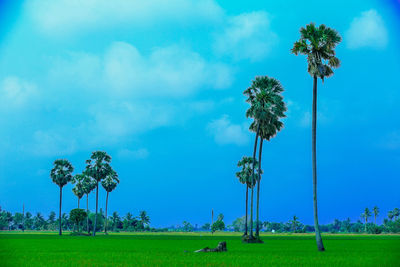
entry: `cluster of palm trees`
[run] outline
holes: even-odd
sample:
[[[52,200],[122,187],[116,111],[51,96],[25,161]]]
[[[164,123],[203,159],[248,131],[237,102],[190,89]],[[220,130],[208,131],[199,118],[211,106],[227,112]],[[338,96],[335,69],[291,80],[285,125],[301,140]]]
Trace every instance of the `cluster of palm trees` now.
[[[90,159],[86,160],[86,168],[82,173],[74,175],[72,174],[74,169],[71,163],[65,159],[58,159],[54,161],[54,166],[50,174],[52,181],[59,186],[60,190],[59,215],[59,235],[62,235],[61,219],[62,197],[62,188],[71,181],[75,185],[72,190],[77,197],[78,201],[78,210],[80,205],[80,199],[86,194],[86,213],[88,214],[88,195],[96,188],[96,211],[93,230],[93,236],[95,236],[98,210],[98,202],[99,182],[107,192],[106,199],[106,219],[107,217],[107,210],[109,193],[114,190],[119,182],[118,175],[112,168],[110,164],[111,162],[111,158],[105,151],[94,151],[91,156]],[[107,233],[107,219],[103,230]],[[89,233],[89,221],[87,221],[87,230]],[[88,215],[87,220],[89,220]]]
[[[394,208],[393,210],[388,212],[388,217],[391,222],[394,217],[394,220],[398,220],[397,219],[400,215],[400,209],[398,208]]]
[[[253,157],[244,157],[239,161],[238,166],[242,168],[236,175],[241,183],[246,184],[246,222],[244,237],[243,241],[250,242],[261,242],[259,235],[259,203],[260,185],[262,172],[261,167],[261,159],[263,143],[264,139],[268,141],[276,135],[283,127],[281,120],[285,117],[286,107],[282,96],[283,88],[278,80],[265,76],[261,77],[256,77],[251,86],[243,92],[247,98],[246,102],[250,104],[250,108],[246,112],[246,117],[254,119],[249,129],[256,133],[253,152]],[[302,54],[307,57],[308,68],[307,70],[313,79],[312,125],[312,162],[313,184],[313,201],[314,221],[317,246],[319,251],[325,251],[320,233],[318,222],[317,197],[316,142],[317,110],[317,83],[319,77],[323,82],[325,77],[329,77],[333,75],[333,69],[340,66],[340,62],[335,53],[336,46],[341,42],[341,38],[337,31],[322,24],[318,28],[313,22],[300,29],[300,39],[295,42],[291,52],[296,55]],[[257,185],[257,194],[256,233],[254,238],[253,234],[253,193],[255,185]],[[248,189],[251,188],[250,233],[248,236],[247,218],[248,210]],[[256,156],[258,139],[260,138],[258,163]]]

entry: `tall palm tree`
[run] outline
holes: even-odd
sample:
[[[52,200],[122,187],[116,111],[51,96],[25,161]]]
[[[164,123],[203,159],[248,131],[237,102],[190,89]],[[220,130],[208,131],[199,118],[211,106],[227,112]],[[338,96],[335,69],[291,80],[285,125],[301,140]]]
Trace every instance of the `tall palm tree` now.
[[[76,174],[72,179],[72,183],[76,185],[72,188],[73,193],[77,196],[78,200],[78,210],[80,207],[80,200],[83,196],[85,194],[84,191],[84,187],[83,183],[84,175],[82,174]]]
[[[85,170],[82,174],[83,177],[82,182],[83,187],[82,188],[85,195],[86,193],[86,201],[87,207],[86,211],[87,215],[87,230],[88,234],[90,233],[89,224],[89,212],[88,205],[89,201],[88,200],[88,196],[96,187],[96,181],[88,175],[87,174]]]
[[[388,213],[388,217],[391,222],[393,218],[394,217],[393,212],[394,211],[389,211]]]
[[[260,184],[262,172],[261,171],[261,165],[263,142],[264,139],[268,141],[276,135],[282,128],[283,124],[280,120],[285,117],[285,113],[287,109],[281,94],[284,90],[280,83],[276,79],[265,76],[260,76],[255,79],[252,84],[245,92],[248,97],[248,101],[251,105],[246,114],[249,117],[253,118],[254,120],[250,127],[250,130],[258,133],[260,139],[259,150],[258,168],[259,168],[257,180],[257,196],[256,219],[256,238],[259,238],[259,232],[260,228],[259,219],[259,206]]]
[[[237,166],[242,168],[241,171],[240,171],[236,173],[236,177],[238,178],[240,183],[245,184],[246,184],[246,197],[245,202],[246,206],[245,211],[246,211],[245,220],[245,232],[243,236],[246,237],[248,234],[248,189],[254,187],[253,174],[252,176],[253,157],[248,157],[244,156],[238,163]]]
[[[62,235],[61,211],[62,205],[62,189],[66,184],[72,180],[72,173],[74,169],[72,165],[68,160],[64,159],[58,159],[54,161],[54,166],[50,174],[52,181],[59,186],[60,190],[59,212],[59,235]]]
[[[316,154],[316,138],[317,116],[317,79],[320,78],[323,82],[325,77],[329,77],[333,75],[333,68],[338,68],[340,65],[340,61],[335,55],[335,47],[341,42],[341,38],[337,31],[322,24],[317,28],[314,23],[312,23],[300,29],[301,39],[295,42],[291,52],[295,54],[295,55],[302,54],[307,56],[308,68],[308,72],[313,78],[313,92],[312,115],[312,156],[313,190],[314,221],[317,246],[319,251],[325,251],[320,232],[318,221],[317,196],[317,177]]]
[[[376,205],[373,209],[374,219],[374,223],[376,226],[376,219],[379,214],[379,209]]]
[[[361,217],[364,218],[365,222],[365,232],[367,232],[367,228],[368,218],[371,217],[371,213],[369,209],[367,208],[365,208],[364,213],[361,214]]]
[[[94,152],[93,152],[90,159],[86,161],[86,168],[85,173],[94,179],[96,183],[96,211],[93,232],[93,236],[95,236],[97,224],[98,204],[98,196],[99,182],[100,182],[108,176],[111,171],[112,170],[110,165],[111,159],[111,158],[106,152],[100,151],[96,151]]]
[[[108,219],[107,215],[108,205],[108,201],[109,193],[113,191],[116,187],[119,182],[118,176],[116,172],[115,171],[111,169],[110,173],[106,176],[106,177],[101,183],[103,187],[106,191],[107,192],[106,197],[106,205],[105,218],[104,231],[106,235],[107,233],[107,225]]]

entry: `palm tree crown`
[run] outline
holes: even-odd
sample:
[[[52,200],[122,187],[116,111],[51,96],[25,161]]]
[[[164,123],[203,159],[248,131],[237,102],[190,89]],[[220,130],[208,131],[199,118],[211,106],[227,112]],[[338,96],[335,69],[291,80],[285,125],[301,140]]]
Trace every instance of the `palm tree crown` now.
[[[54,166],[50,174],[52,181],[60,187],[62,187],[72,180],[73,176],[72,177],[72,173],[74,169],[70,162],[68,160],[64,159],[58,159],[54,161]]]
[[[301,38],[295,42],[291,52],[295,54],[295,55],[302,54],[307,56],[308,67],[308,71],[312,77],[318,77],[324,80],[324,78],[333,75],[333,68],[338,68],[340,65],[340,60],[335,55],[335,47],[340,43],[342,39],[336,30],[330,28],[322,24],[317,28],[313,22],[300,29]]]
[[[245,184],[250,188],[254,187],[256,183],[256,179],[253,175],[253,161],[254,163],[253,157],[249,157],[245,156],[238,162],[237,166],[242,168],[241,171],[240,171],[236,173],[236,177],[238,178],[240,183]],[[257,172],[258,166],[258,162],[259,161],[255,160],[255,172]],[[257,176],[259,175],[254,175]]]
[[[114,190],[119,182],[118,175],[114,170],[111,170],[109,174],[106,177],[101,183],[103,187],[106,191],[106,192],[110,192]]]

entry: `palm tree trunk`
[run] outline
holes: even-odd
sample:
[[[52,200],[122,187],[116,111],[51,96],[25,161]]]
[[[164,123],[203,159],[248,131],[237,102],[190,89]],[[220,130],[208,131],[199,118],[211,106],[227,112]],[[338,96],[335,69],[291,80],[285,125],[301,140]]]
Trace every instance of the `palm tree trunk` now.
[[[259,200],[260,189],[261,175],[261,164],[262,152],[263,142],[263,138],[260,138],[259,152],[258,173],[259,177],[257,187],[257,194],[256,213],[256,238],[259,238]]]
[[[107,190],[106,200],[106,204],[105,219],[105,226],[104,231],[106,235],[107,233],[107,217],[108,219],[107,215],[108,199],[109,193]]]
[[[59,210],[59,235],[62,235],[62,229],[61,216],[62,200],[62,188],[60,185],[60,195]]]
[[[256,156],[258,137],[259,135],[260,125],[258,124],[255,141],[253,153],[253,159],[252,174],[253,176],[252,183],[255,179],[255,166]],[[251,198],[250,221],[250,237],[253,237],[253,201],[254,189],[254,185],[252,185],[251,192]]]
[[[245,231],[244,235],[247,236],[248,230],[248,187],[249,189],[247,182],[246,184],[246,208],[245,223]]]
[[[374,223],[376,226],[376,213],[374,216]]]
[[[80,198],[78,198],[78,210],[80,207]]]
[[[93,232],[93,236],[95,236],[96,231],[97,221],[98,205],[98,184],[99,184],[97,181],[96,188],[96,209],[95,218]]]
[[[313,92],[312,115],[312,162],[313,184],[313,197],[314,219],[314,223],[316,236],[316,240],[317,246],[319,251],[325,251],[321,236],[318,221],[317,197],[317,177],[316,154],[316,136],[317,114],[317,78],[318,77],[314,76],[313,85]]]
[[[86,194],[87,196],[87,229],[88,235],[90,233],[89,228],[89,220],[88,205],[88,194]]]

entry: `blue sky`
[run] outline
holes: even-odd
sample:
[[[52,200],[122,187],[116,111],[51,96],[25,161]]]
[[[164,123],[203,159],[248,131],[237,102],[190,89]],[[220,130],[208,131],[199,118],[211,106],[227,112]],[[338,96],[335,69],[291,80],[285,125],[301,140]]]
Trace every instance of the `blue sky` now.
[[[310,22],[323,23],[338,30],[343,39],[336,52],[343,65],[319,87],[318,156],[320,221],[327,224],[335,218],[357,220],[365,207],[379,206],[383,215],[400,204],[400,118],[399,61],[400,1],[390,1],[317,1],[249,1],[183,0],[117,1],[96,0],[77,5],[77,1],[54,1],[34,0],[22,2],[0,0],[0,207],[16,212],[25,204],[27,211],[47,213],[58,208],[58,189],[48,176],[56,158],[68,158],[74,166],[76,173],[83,171],[85,161],[93,150],[106,150],[113,158],[112,165],[119,174],[121,183],[110,196],[109,211],[117,210],[122,215],[147,210],[155,226],[177,225],[186,220],[199,225],[209,221],[212,207],[216,213],[223,212],[228,223],[244,214],[245,187],[235,179],[236,163],[244,155],[251,155],[254,135],[247,130],[250,122],[244,115],[247,107],[242,94],[256,75],[267,75],[280,80],[285,89],[284,97],[289,109],[283,130],[270,142],[264,144],[263,167],[265,173],[261,185],[261,219],[271,221],[286,221],[295,214],[305,223],[312,224],[311,132],[310,123],[312,80],[306,71],[306,58],[289,53],[293,44],[299,37],[299,28]],[[63,210],[68,211],[77,205],[69,184],[64,189]],[[105,191],[100,192],[100,206],[104,207]],[[94,208],[94,195],[89,205]]]

